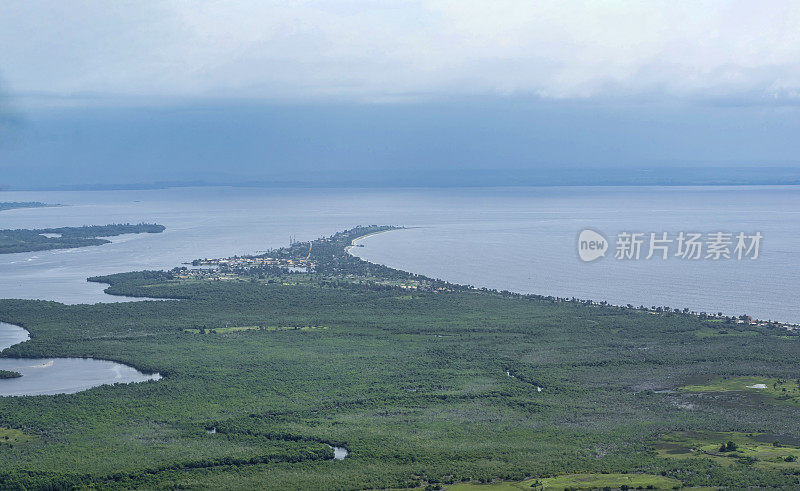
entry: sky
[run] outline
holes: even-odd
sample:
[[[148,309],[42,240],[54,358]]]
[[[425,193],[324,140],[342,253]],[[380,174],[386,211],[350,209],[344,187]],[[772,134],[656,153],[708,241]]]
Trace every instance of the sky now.
[[[454,170],[484,171],[607,167],[798,166],[800,146],[794,137],[800,127],[800,3],[793,1],[443,1],[117,1],[5,1],[0,4],[0,188],[183,180],[189,172],[200,180],[293,180],[313,172],[328,179],[352,180],[377,175],[452,175]]]

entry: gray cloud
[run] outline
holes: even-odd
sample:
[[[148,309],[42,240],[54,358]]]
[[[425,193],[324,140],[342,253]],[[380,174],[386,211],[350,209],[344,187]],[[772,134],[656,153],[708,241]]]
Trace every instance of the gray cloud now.
[[[116,2],[111,9],[107,2],[79,0],[70,2],[10,0],[0,6],[0,63],[14,92],[62,97],[93,95],[137,97],[231,97],[275,99],[332,99],[392,101],[459,95],[531,95],[549,99],[574,98],[665,98],[742,100],[748,103],[793,104],[800,98],[800,3],[792,1],[590,1],[580,2],[511,0],[477,1],[468,0],[281,2],[276,1]]]
[[[21,124],[21,116],[15,109],[12,103],[12,99],[5,90],[1,79],[0,82],[0,145],[3,145],[19,128]]]

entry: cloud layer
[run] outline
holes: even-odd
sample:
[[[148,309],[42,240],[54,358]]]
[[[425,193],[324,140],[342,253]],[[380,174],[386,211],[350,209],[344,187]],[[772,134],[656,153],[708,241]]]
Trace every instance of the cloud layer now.
[[[319,99],[380,101],[474,95],[529,95],[547,98],[632,98],[648,100],[673,97],[746,103],[795,104],[800,100],[800,7],[797,1],[590,1],[580,2],[512,0],[475,1],[465,0],[284,2],[240,1],[105,2],[101,1],[42,2],[9,0],[0,4],[0,69],[14,93],[54,96],[235,97],[275,100]]]

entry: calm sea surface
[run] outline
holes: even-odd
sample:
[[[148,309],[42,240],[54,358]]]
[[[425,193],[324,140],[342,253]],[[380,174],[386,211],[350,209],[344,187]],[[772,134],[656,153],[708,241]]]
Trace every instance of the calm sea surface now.
[[[165,233],[121,236],[108,245],[79,249],[0,255],[0,298],[38,298],[70,303],[123,301],[102,293],[103,285],[86,283],[87,276],[134,270],[171,268],[191,259],[253,253],[288,244],[290,234],[303,241],[362,224],[390,224],[417,227],[373,236],[352,251],[370,261],[455,282],[521,292],[601,300],[617,304],[660,305],[731,314],[747,313],[760,318],[800,322],[800,187],[545,187],[531,188],[330,190],[227,188],[189,188],[140,191],[79,192],[0,192],[0,201],[45,201],[65,207],[0,211],[0,228],[33,228],[148,221],[166,225]],[[582,263],[577,256],[577,235],[585,227],[602,233],[613,242],[618,232],[702,232],[762,233],[763,237],[758,260],[688,261],[674,258],[631,261],[614,260],[613,253],[592,263]]]

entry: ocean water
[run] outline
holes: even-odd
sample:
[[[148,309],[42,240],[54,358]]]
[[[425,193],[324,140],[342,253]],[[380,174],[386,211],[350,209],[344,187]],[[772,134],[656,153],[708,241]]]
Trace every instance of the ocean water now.
[[[147,221],[166,225],[165,233],[121,236],[104,246],[77,249],[0,255],[0,298],[42,298],[68,303],[87,303],[126,300],[102,294],[103,286],[85,282],[87,276],[134,270],[170,268],[192,259],[253,253],[288,244],[290,234],[303,241],[362,224],[394,224],[410,228],[367,237],[353,253],[371,261],[455,282],[520,292],[608,301],[615,304],[658,305],[795,322],[800,322],[797,298],[800,291],[800,187],[560,187],[421,189],[345,189],[184,188],[138,191],[55,192],[0,192],[0,201],[43,201],[66,206],[0,212],[0,228],[31,228]],[[613,259],[613,250],[597,261],[586,263],[577,258],[577,235],[586,227],[598,231],[613,243],[619,232],[663,233],[696,232],[762,233],[758,260],[687,261],[676,258],[627,261]]]

